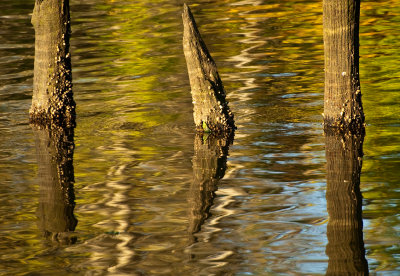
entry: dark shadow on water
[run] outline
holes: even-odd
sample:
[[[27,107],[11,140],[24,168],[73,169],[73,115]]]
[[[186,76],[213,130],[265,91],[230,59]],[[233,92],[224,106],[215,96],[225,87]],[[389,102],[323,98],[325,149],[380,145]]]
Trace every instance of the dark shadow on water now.
[[[368,275],[368,265],[365,255],[365,251],[363,239],[362,204],[362,196],[360,190],[360,178],[362,163],[363,150],[362,150],[364,135],[339,134],[335,132],[325,131],[325,137],[327,168],[327,188],[326,192],[327,208],[329,216],[329,221],[327,227],[327,233],[328,243],[326,249],[326,253],[329,258],[328,268],[325,275]]]
[[[210,212],[219,180],[223,178],[225,174],[227,159],[229,148],[233,141],[233,135],[223,137],[205,133],[206,134],[196,134],[194,140],[193,172],[193,181],[190,187],[189,196],[189,225],[188,229],[191,244],[197,242],[195,234],[201,231],[202,226],[211,215]]]
[[[72,244],[76,242],[76,237],[72,234],[78,222],[73,213],[75,205],[74,182],[73,154],[74,150],[74,128],[65,128],[54,126],[47,128],[32,127],[35,139],[37,160],[38,164],[39,186],[39,206],[37,212],[39,228],[47,239],[57,244]]]

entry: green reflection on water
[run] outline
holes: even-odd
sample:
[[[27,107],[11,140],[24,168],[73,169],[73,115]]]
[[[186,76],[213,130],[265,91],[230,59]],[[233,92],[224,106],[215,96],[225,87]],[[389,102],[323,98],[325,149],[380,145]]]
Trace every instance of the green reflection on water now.
[[[77,228],[78,243],[73,246],[54,249],[44,242],[37,229],[35,213],[39,186],[33,179],[36,172],[32,134],[25,122],[31,88],[33,59],[33,33],[29,23],[29,10],[23,2],[8,1],[0,12],[8,27],[1,32],[12,47],[0,50],[0,76],[9,76],[0,82],[0,125],[4,134],[0,140],[2,178],[6,184],[2,186],[2,258],[9,263],[6,269],[16,275],[31,271],[81,275],[87,271],[116,273],[145,272],[149,274],[238,274],[250,271],[260,275],[289,272],[324,274],[327,266],[326,247],[326,224],[324,140],[321,133],[323,82],[322,1],[241,1],[225,0],[190,3],[204,38],[218,66],[238,127],[234,144],[231,148],[225,177],[219,182],[210,215],[197,235],[198,242],[188,249],[188,194],[193,175],[192,164],[194,140],[190,91],[181,44],[181,1],[71,1],[73,77],[78,119],[75,140],[76,148],[74,157]],[[368,122],[361,187],[364,199],[364,236],[369,268],[373,271],[394,271],[399,268],[398,252],[399,198],[397,185],[399,156],[399,90],[398,27],[400,12],[394,0],[384,3],[363,1],[361,31],[361,77],[364,106]],[[23,17],[5,18],[8,13]]]
[[[400,253],[400,248],[393,244],[398,244],[400,220],[399,216],[400,206],[398,184],[400,177],[399,159],[400,155],[400,139],[399,116],[400,108],[398,104],[400,95],[400,57],[397,50],[400,45],[400,30],[396,27],[400,22],[400,9],[395,1],[390,1],[387,6],[377,2],[370,1],[362,3],[360,50],[361,76],[364,107],[367,118],[367,134],[364,146],[365,153],[361,186],[365,203],[363,215],[366,220],[364,230],[368,253],[371,259],[370,263],[376,271],[398,271],[399,258],[394,257]]]

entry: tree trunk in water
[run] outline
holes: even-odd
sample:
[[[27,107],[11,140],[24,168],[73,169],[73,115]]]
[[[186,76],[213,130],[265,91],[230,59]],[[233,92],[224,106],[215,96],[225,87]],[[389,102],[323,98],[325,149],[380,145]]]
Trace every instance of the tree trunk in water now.
[[[329,259],[327,275],[368,275],[368,266],[365,256],[362,228],[362,198],[360,190],[360,178],[362,163],[362,145],[364,137],[364,116],[361,98],[359,71],[359,34],[360,0],[339,0],[335,1],[323,0],[325,71],[324,118],[326,145],[327,171],[327,188],[326,195],[329,218],[327,229],[328,244],[326,250]]]
[[[195,136],[194,146],[193,167],[193,181],[190,188],[189,195],[189,204],[190,208],[189,219],[189,226],[188,231],[191,237],[192,237],[191,242],[195,241],[193,234],[198,233],[205,221],[210,215],[210,209],[213,204],[213,201],[219,180],[222,179],[225,173],[228,152],[234,136],[226,137],[204,134],[197,133]]]
[[[359,28],[360,6],[360,0],[339,0],[335,1],[327,0],[323,0],[323,24],[325,63],[325,84],[324,107],[324,121],[325,127],[332,127],[345,130],[349,129],[354,132],[359,132],[364,130],[364,116],[361,97],[359,74]]]
[[[75,103],[73,99],[72,87],[71,57],[69,52],[70,24],[69,0],[36,0],[32,17],[32,21],[35,31],[35,52],[34,75],[34,83],[32,103],[30,110],[30,120],[32,123],[45,125],[51,123],[60,125],[73,126],[75,123]]]
[[[222,82],[217,71],[217,67],[200,35],[193,16],[188,6],[184,3],[184,10],[182,15],[184,28],[183,41],[183,47],[187,65],[191,88],[192,98],[194,106],[194,119],[197,130],[201,132],[228,133],[235,129],[234,121],[234,117],[228,106],[225,98],[226,96]]]
[[[368,275],[368,265],[365,256],[362,227],[362,196],[360,190],[360,177],[362,165],[362,146],[364,135],[339,135],[333,131],[326,131],[326,137],[327,183],[327,188],[326,195],[329,218],[327,229],[328,244],[326,248],[326,252],[329,258],[327,275]]]
[[[74,132],[73,128],[63,128],[59,127],[47,128],[38,128],[34,126],[33,129],[35,137],[39,177],[40,183],[39,188],[40,194],[37,214],[39,219],[38,224],[43,233],[53,241],[64,244],[69,244],[74,242],[75,238],[71,237],[69,232],[74,231],[77,224],[77,221],[73,213],[75,205],[74,186],[73,152],[74,150]]]

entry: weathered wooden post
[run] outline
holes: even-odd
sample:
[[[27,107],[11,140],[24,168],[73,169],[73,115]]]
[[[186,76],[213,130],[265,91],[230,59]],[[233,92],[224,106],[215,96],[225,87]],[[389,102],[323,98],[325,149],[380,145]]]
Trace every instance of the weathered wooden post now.
[[[333,131],[327,131],[325,136],[327,167],[327,187],[326,191],[327,209],[329,215],[329,219],[327,227],[327,233],[328,243],[326,248],[326,252],[329,258],[328,267],[326,275],[368,275],[368,265],[365,255],[365,251],[363,239],[362,206],[362,196],[360,190],[360,177],[362,165],[362,158],[363,154],[362,149],[363,139],[363,135],[338,135],[334,129]]]
[[[37,157],[40,183],[39,188],[40,192],[38,212],[38,225],[43,232],[54,241],[61,243],[72,243],[75,239],[69,235],[75,229],[77,222],[73,212],[75,206],[73,161],[75,116],[75,109],[76,105],[73,99],[72,86],[71,57],[69,50],[70,26],[69,0],[36,0],[31,21],[35,30],[35,49],[34,78],[32,104],[30,110],[30,121],[35,136]]]
[[[365,257],[362,228],[362,196],[360,190],[360,178],[362,163],[362,145],[365,133],[365,128],[364,124],[365,118],[362,105],[359,72],[359,36],[360,0],[323,0],[323,25],[325,64],[324,122],[327,166],[327,186],[326,191],[327,209],[329,216],[327,231],[328,244],[326,250],[329,260],[326,275],[368,275],[368,264]]]
[[[325,63],[325,83],[324,106],[324,122],[325,128],[337,128],[341,130],[349,130],[352,132],[363,132],[364,126],[364,116],[361,95],[359,75],[359,29],[360,7],[360,0],[323,0],[323,24]]]
[[[189,204],[190,208],[189,217],[189,227],[188,232],[195,241],[193,234],[199,232],[204,222],[209,216],[209,210],[213,203],[218,181],[224,176],[229,146],[232,143],[235,129],[234,116],[230,110],[227,102],[224,88],[218,73],[216,65],[202,39],[193,16],[189,7],[185,3],[182,16],[184,29],[183,34],[183,47],[187,65],[194,108],[193,114],[197,132],[195,136],[194,146],[193,169],[193,180],[189,194]]]
[[[194,155],[192,160],[193,168],[193,181],[190,188],[188,201],[190,209],[189,212],[189,226],[188,230],[192,243],[195,239],[193,235],[201,230],[202,225],[210,215],[210,209],[213,204],[213,201],[219,180],[223,178],[226,170],[226,166],[229,147],[232,143],[234,137],[219,136],[217,137],[213,134],[196,133],[194,143]]]
[[[34,83],[32,103],[30,110],[30,119],[31,123],[44,125],[49,123],[54,124],[71,126],[75,124],[75,103],[73,99],[72,87],[71,57],[69,52],[70,24],[69,0],[36,0],[32,17],[32,21],[35,31],[35,51],[34,74]]]
[[[234,117],[228,105],[224,88],[221,80],[217,71],[217,67],[200,35],[193,16],[188,6],[184,4],[183,14],[182,14],[184,30],[183,35],[183,47],[187,65],[191,88],[192,98],[194,106],[194,121],[198,132],[211,132],[220,134],[232,132],[235,128]]]
[[[74,129],[62,127],[42,128],[33,127],[35,137],[39,179],[40,182],[39,187],[40,194],[39,199],[39,205],[37,213],[39,229],[49,238],[56,243],[67,244],[73,243],[75,238],[71,236],[71,232],[74,231],[77,224],[77,220],[73,213],[75,205],[74,182],[73,154],[74,150]]]

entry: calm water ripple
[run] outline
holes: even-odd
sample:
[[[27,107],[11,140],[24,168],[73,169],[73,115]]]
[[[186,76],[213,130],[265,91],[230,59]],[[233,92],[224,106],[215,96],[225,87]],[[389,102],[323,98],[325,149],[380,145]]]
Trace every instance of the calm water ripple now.
[[[2,0],[0,7],[0,150],[0,220],[0,274],[9,275],[304,275],[325,275],[331,262],[328,247],[327,175],[324,138],[322,129],[323,85],[322,1],[277,1],[259,0],[189,1],[204,38],[218,66],[238,128],[234,142],[224,154],[211,145],[209,151],[196,147],[189,82],[182,48],[181,1],[93,1],[70,0],[72,29],[71,45],[74,91],[78,115],[74,138],[73,168],[75,207],[72,211],[78,222],[74,231],[58,233],[49,229],[64,219],[46,217],[45,204],[58,204],[55,199],[43,197],[42,190],[47,188],[41,161],[47,152],[36,152],[37,132],[28,125],[28,111],[31,103],[34,55],[34,31],[29,21],[35,1]],[[361,78],[364,106],[368,122],[361,179],[363,228],[366,257],[371,274],[396,275],[400,270],[399,226],[400,222],[400,192],[398,187],[400,156],[399,109],[400,85],[399,40],[400,9],[394,0],[387,2],[363,1],[361,20]],[[207,160],[219,160],[217,168],[204,167]]]

